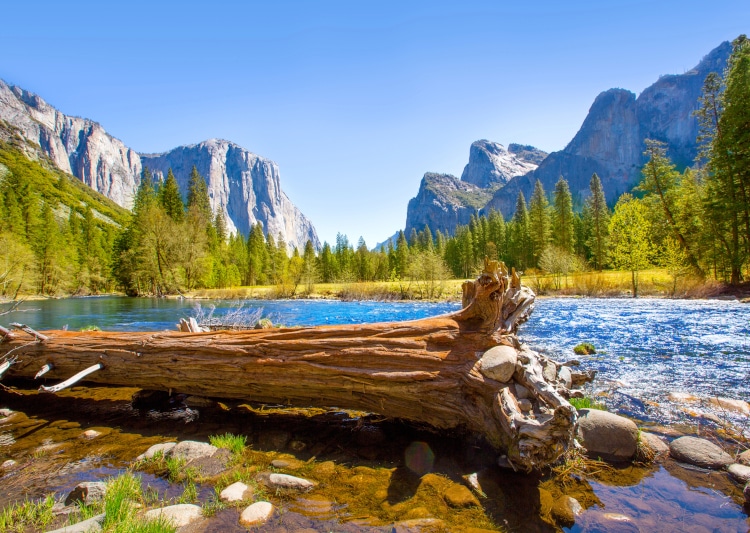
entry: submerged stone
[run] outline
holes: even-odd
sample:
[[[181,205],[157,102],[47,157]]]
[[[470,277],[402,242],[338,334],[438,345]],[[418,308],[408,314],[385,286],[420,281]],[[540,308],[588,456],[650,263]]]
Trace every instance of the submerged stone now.
[[[302,492],[308,491],[315,486],[314,482],[301,478],[286,474],[270,473],[266,472],[258,475],[258,480],[269,488]]]
[[[551,511],[552,518],[562,527],[572,527],[575,523],[576,519],[583,511],[581,504],[575,498],[565,495],[555,500],[552,506]]]
[[[475,506],[479,507],[480,503],[471,491],[466,486],[459,484],[453,484],[444,492],[444,499],[449,506],[457,508],[465,508]]]

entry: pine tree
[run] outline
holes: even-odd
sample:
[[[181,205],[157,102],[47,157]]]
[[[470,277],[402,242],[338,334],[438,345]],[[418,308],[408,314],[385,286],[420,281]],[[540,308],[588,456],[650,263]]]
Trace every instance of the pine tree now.
[[[514,266],[520,269],[525,269],[530,265],[532,260],[531,252],[530,223],[525,199],[523,192],[519,191],[516,204],[516,208],[509,231],[511,244],[509,247],[509,263]]]
[[[606,203],[606,199],[600,179],[596,173],[593,173],[590,183],[590,195],[586,200],[583,214],[585,230],[588,236],[586,243],[591,255],[591,259],[596,270],[602,270],[606,263],[606,256],[608,245],[608,235],[609,213]]]
[[[206,183],[204,178],[199,174],[195,165],[193,165],[191,172],[188,189],[187,203],[188,211],[191,207],[195,207],[200,214],[204,217],[206,221],[211,220],[212,216],[212,212]]]
[[[609,230],[611,246],[610,253],[615,267],[631,271],[633,298],[638,296],[638,279],[639,271],[648,267],[651,263],[651,258],[654,252],[653,245],[651,241],[651,230],[645,205],[627,193],[620,197],[609,223]]]
[[[143,210],[149,205],[157,200],[157,194],[154,186],[152,174],[148,167],[144,166],[141,174],[141,178],[139,186],[137,190],[133,209],[134,213],[137,213]]]
[[[574,231],[572,196],[567,182],[561,175],[555,187],[552,221],[552,239],[554,244],[561,249],[569,254],[573,254]]]
[[[529,228],[531,244],[532,248],[533,266],[537,266],[539,259],[544,252],[548,244],[550,233],[549,210],[549,205],[541,182],[537,178],[531,199],[529,211]]]
[[[174,221],[179,223],[183,221],[185,213],[185,207],[175,177],[170,167],[166,180],[159,191],[159,201],[168,216]]]

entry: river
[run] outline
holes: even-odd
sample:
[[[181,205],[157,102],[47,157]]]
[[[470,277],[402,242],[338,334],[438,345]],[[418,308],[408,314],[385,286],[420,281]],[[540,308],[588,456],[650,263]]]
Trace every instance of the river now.
[[[559,360],[579,359],[583,368],[598,370],[597,381],[586,390],[613,411],[638,419],[643,426],[670,437],[674,427],[690,433],[728,423],[742,431],[748,429],[748,415],[710,404],[713,397],[747,400],[750,396],[750,306],[732,301],[627,299],[544,298],[537,300],[531,319],[518,330],[521,341]],[[750,523],[738,499],[738,489],[724,474],[692,471],[671,463],[650,468],[621,471],[615,476],[594,476],[585,480],[585,489],[577,497],[589,503],[577,524],[565,531],[747,531]],[[77,329],[94,326],[107,330],[151,330],[174,329],[177,319],[195,314],[196,301],[98,297],[25,302],[11,318],[41,330],[62,328]],[[390,426],[383,431],[392,437],[393,455],[374,455],[369,464],[377,470],[391,468],[412,437],[430,442],[436,452],[444,454],[441,475],[450,476],[466,475],[473,468],[483,468],[494,491],[483,503],[484,511],[498,527],[532,531],[548,531],[537,505],[520,505],[515,494],[502,488],[509,475],[467,456],[458,442],[445,442],[401,428],[405,436],[393,436]],[[454,303],[299,301],[244,301],[243,310],[259,309],[274,322],[289,326],[407,320],[446,313],[460,307]],[[101,394],[81,387],[90,400],[60,400],[83,411],[84,415],[61,414],[32,400],[19,429],[0,426],[0,459],[21,458],[38,450],[39,442],[71,440],[86,424],[86,415],[102,414]],[[130,449],[148,444],[141,434],[156,438],[157,434],[179,438],[241,429],[226,420],[196,421],[173,413],[161,420],[162,427],[155,432],[153,414],[147,416],[128,411],[125,390],[112,402],[118,402],[116,412],[95,423],[117,429],[119,441],[128,440]],[[89,467],[99,478],[117,471],[133,457],[121,449],[89,459],[76,456],[75,460],[90,466],[75,468],[75,475],[59,477],[52,485],[61,491],[85,477]],[[215,316],[236,308],[236,303],[224,301],[200,301],[204,313],[214,307]],[[35,420],[46,420],[49,426],[35,435],[33,443],[23,444],[24,430]],[[551,489],[555,482],[545,479],[528,482],[513,478],[524,490]],[[573,347],[584,340],[598,348],[595,355],[575,356]],[[351,523],[337,515],[341,521],[317,520],[310,527],[320,530]],[[669,393],[688,393],[698,399],[688,404],[670,402]],[[605,515],[629,516],[628,529],[617,529]],[[333,433],[333,439],[343,438],[333,426],[325,423],[309,431]],[[308,424],[282,418],[277,425],[288,428]],[[63,415],[71,426],[69,436],[58,419]],[[363,526],[351,531],[381,531]],[[0,501],[8,501],[12,495],[3,492]],[[13,438],[2,441],[3,430]],[[343,432],[351,440],[351,427]],[[357,463],[349,456],[341,462]]]

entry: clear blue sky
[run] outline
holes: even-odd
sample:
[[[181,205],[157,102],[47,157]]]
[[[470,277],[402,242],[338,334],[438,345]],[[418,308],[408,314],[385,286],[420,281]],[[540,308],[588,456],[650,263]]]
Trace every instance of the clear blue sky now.
[[[547,151],[561,150],[577,131],[598,92],[617,86],[639,93],[661,75],[687,71],[720,42],[750,31],[750,1],[644,1],[624,0],[508,2],[454,1],[222,1],[4,2],[0,10],[0,78],[35,92],[65,113],[95,119],[111,134],[140,152],[159,152],[214,137],[228,139],[279,164],[282,188],[315,225],[322,240],[334,241],[337,231],[348,235],[353,243],[362,235],[371,247],[404,226],[408,199],[416,195],[422,175],[428,171],[461,174],[472,142],[484,138],[503,143],[529,143]]]

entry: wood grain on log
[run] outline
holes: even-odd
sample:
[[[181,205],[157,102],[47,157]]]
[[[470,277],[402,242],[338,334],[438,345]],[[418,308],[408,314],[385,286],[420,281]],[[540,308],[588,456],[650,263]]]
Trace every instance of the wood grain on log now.
[[[180,392],[191,395],[303,406],[334,407],[366,411],[427,424],[439,429],[463,428],[482,435],[493,445],[506,452],[511,465],[526,470],[551,463],[571,444],[575,410],[543,377],[539,358],[527,349],[521,351],[514,377],[506,384],[483,376],[479,360],[487,350],[500,344],[522,349],[514,333],[533,307],[534,293],[522,285],[515,272],[509,273],[502,263],[488,262],[478,280],[464,284],[464,309],[453,314],[406,322],[210,332],[45,332],[46,342],[29,344],[17,350],[18,361],[7,371],[10,376],[32,378],[44,364],[53,364],[46,376],[63,380],[99,362],[104,368],[84,378],[89,382]],[[515,398],[513,381],[521,383],[534,394],[534,410],[523,414]],[[29,339],[6,339],[0,350],[17,348]]]

